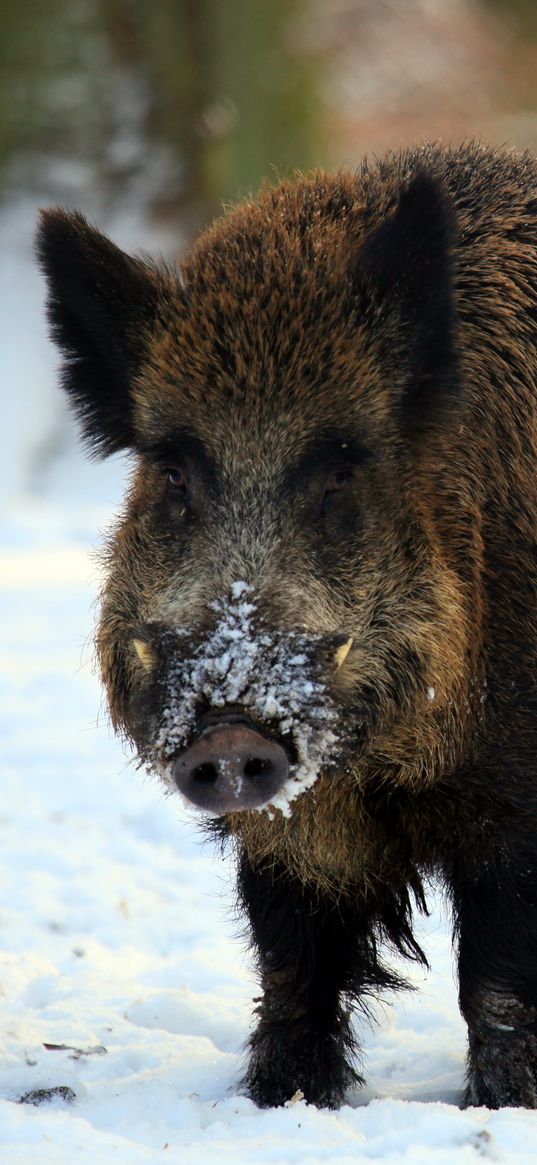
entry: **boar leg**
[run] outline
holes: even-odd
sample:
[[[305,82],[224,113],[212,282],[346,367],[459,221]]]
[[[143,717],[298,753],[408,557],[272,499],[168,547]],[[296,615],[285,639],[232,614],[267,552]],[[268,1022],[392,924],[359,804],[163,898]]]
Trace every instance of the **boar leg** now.
[[[463,1103],[469,1105],[537,1107],[537,861],[534,856],[518,862],[518,868],[490,866],[480,879],[458,882],[455,897],[460,938],[459,951],[460,1003],[469,1031],[468,1082]]]
[[[250,919],[263,990],[257,1009],[258,1024],[249,1042],[250,1060],[244,1083],[251,1098],[262,1107],[282,1105],[299,1090],[311,1104],[338,1107],[348,1087],[364,1082],[348,1062],[355,1047],[350,1024],[349,999],[388,983],[389,975],[377,962],[375,940],[368,932],[370,925],[353,898],[342,897],[336,902],[301,884],[277,864],[254,869],[244,858],[239,873],[239,889]]]
[[[349,987],[352,971],[348,963],[352,943],[346,944],[347,910],[310,891],[277,866],[255,869],[244,859],[239,881],[242,898],[249,915],[257,955],[263,993],[257,1009],[258,1024],[250,1040],[250,1059],[245,1081],[248,1094],[262,1107],[282,1105],[299,1090],[309,1102],[322,1106],[336,1107],[341,1103],[345,1090],[360,1079],[351,1067],[347,1058],[353,1047],[348,1014],[341,1003],[341,992]]]

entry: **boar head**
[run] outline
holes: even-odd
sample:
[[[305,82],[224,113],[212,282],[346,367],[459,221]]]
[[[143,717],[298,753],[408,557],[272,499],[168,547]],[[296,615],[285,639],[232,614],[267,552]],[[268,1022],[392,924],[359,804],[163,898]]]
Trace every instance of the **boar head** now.
[[[63,354],[63,383],[95,453],[131,450],[135,469],[123,516],[108,541],[97,649],[114,725],[134,742],[140,758],[194,803],[215,814],[270,805],[284,810],[316,780],[359,780],[361,761],[397,765],[404,780],[432,781],[452,713],[454,690],[465,670],[466,617],[438,502],[438,473],[451,473],[442,442],[457,410],[458,377],[452,280],[453,216],[448,196],[436,178],[421,173],[380,206],[369,204],[353,176],[320,174],[261,193],[258,202],[241,205],[203,234],[178,272],[123,253],[75,212],[44,211],[37,244],[49,286],[51,331]],[[434,474],[435,506],[429,504]]]

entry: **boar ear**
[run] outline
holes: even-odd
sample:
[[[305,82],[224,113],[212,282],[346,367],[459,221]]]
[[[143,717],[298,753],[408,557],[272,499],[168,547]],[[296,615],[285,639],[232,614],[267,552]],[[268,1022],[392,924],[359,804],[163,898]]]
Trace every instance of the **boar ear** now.
[[[441,179],[419,170],[402,194],[396,210],[367,238],[360,255],[359,278],[362,288],[373,307],[392,360],[402,361],[406,377],[402,403],[403,417],[413,426],[417,426],[453,396],[458,381],[455,339],[455,311],[453,289],[453,245],[455,237],[455,215],[451,199]]]
[[[94,453],[104,456],[134,444],[130,384],[143,358],[147,333],[158,312],[159,285],[155,271],[147,264],[126,254],[86,221],[80,213],[51,209],[42,211],[36,241],[37,254],[48,284],[48,314],[52,337],[63,354],[62,383],[80,420],[83,433]]]

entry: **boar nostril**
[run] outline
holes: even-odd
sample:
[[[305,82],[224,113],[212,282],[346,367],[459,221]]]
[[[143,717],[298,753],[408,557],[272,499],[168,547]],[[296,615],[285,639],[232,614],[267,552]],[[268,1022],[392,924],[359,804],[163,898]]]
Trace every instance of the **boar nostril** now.
[[[214,764],[208,763],[203,763],[193,770],[193,774],[194,778],[206,782],[215,782],[218,778],[218,771]]]
[[[199,807],[218,814],[256,808],[267,804],[281,788],[288,776],[289,764],[286,752],[282,746],[243,722],[216,723],[206,729],[173,764],[173,776],[179,791],[190,801]]]
[[[269,760],[265,760],[261,758],[249,758],[244,765],[244,774],[249,777],[254,777],[260,775],[270,769],[271,765]]]

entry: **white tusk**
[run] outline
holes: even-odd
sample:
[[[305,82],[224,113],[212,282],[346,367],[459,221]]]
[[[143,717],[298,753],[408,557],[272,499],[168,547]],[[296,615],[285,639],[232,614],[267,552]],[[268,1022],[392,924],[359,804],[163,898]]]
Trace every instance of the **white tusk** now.
[[[336,671],[339,670],[345,661],[354,641],[354,637],[352,635],[344,644],[339,647],[335,654]]]
[[[143,666],[147,670],[151,670],[156,662],[154,653],[151,647],[144,641],[140,639],[134,638],[132,642],[138,657]]]

